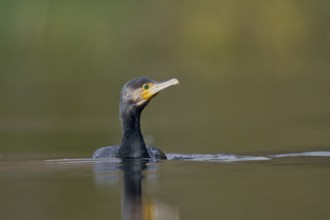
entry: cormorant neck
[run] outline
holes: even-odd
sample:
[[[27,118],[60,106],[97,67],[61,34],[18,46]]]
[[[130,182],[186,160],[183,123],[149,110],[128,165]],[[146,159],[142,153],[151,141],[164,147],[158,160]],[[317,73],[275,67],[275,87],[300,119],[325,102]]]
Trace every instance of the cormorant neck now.
[[[149,155],[142,136],[140,125],[140,117],[142,110],[136,109],[132,109],[129,111],[121,111],[121,115],[120,116],[122,124],[122,142],[118,153],[120,158],[149,158]]]

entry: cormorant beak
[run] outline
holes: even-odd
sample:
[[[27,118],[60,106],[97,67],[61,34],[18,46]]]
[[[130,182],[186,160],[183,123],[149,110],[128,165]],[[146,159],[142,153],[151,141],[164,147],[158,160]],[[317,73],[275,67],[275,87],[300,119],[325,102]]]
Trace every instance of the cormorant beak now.
[[[176,85],[180,84],[179,83],[178,79],[174,79],[176,78],[165,81],[157,83],[153,83],[149,84],[149,89],[143,91],[141,95],[142,95],[143,99],[147,101],[156,95],[161,91],[169,87]]]

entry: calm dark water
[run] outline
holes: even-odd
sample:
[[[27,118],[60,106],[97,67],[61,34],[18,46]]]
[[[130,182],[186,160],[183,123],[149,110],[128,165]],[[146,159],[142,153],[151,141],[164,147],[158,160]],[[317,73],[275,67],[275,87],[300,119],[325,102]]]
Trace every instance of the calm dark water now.
[[[329,219],[330,215],[329,205],[330,199],[330,162],[329,157],[300,157],[283,157],[266,160],[224,162],[226,161],[211,162],[171,160],[167,161],[143,163],[139,161],[122,162],[118,160],[64,159],[56,160],[6,160],[0,161],[0,210],[2,219],[142,219],[142,215],[147,219],[322,219]]]

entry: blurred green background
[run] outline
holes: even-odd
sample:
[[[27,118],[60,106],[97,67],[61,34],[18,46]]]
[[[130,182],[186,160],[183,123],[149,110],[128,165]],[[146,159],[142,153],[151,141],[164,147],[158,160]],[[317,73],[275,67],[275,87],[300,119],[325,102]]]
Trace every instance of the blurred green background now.
[[[200,1],[152,1],[30,0],[1,0],[0,5],[0,155],[22,155],[54,157],[89,157],[94,150],[101,146],[119,143],[121,134],[118,112],[119,90],[127,80],[143,74],[159,81],[175,77],[182,83],[162,93],[145,110],[142,117],[142,128],[147,141],[167,152],[186,153],[247,153],[330,149],[330,25],[330,2],[323,0],[281,0],[277,1],[261,0],[248,1],[240,0]]]

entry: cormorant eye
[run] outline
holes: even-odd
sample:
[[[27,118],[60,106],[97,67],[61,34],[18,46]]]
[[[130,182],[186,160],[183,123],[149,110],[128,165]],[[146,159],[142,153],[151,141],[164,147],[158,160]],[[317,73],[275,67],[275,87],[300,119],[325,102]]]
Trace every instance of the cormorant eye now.
[[[148,90],[149,89],[149,85],[148,84],[144,84],[143,87],[144,90]]]

